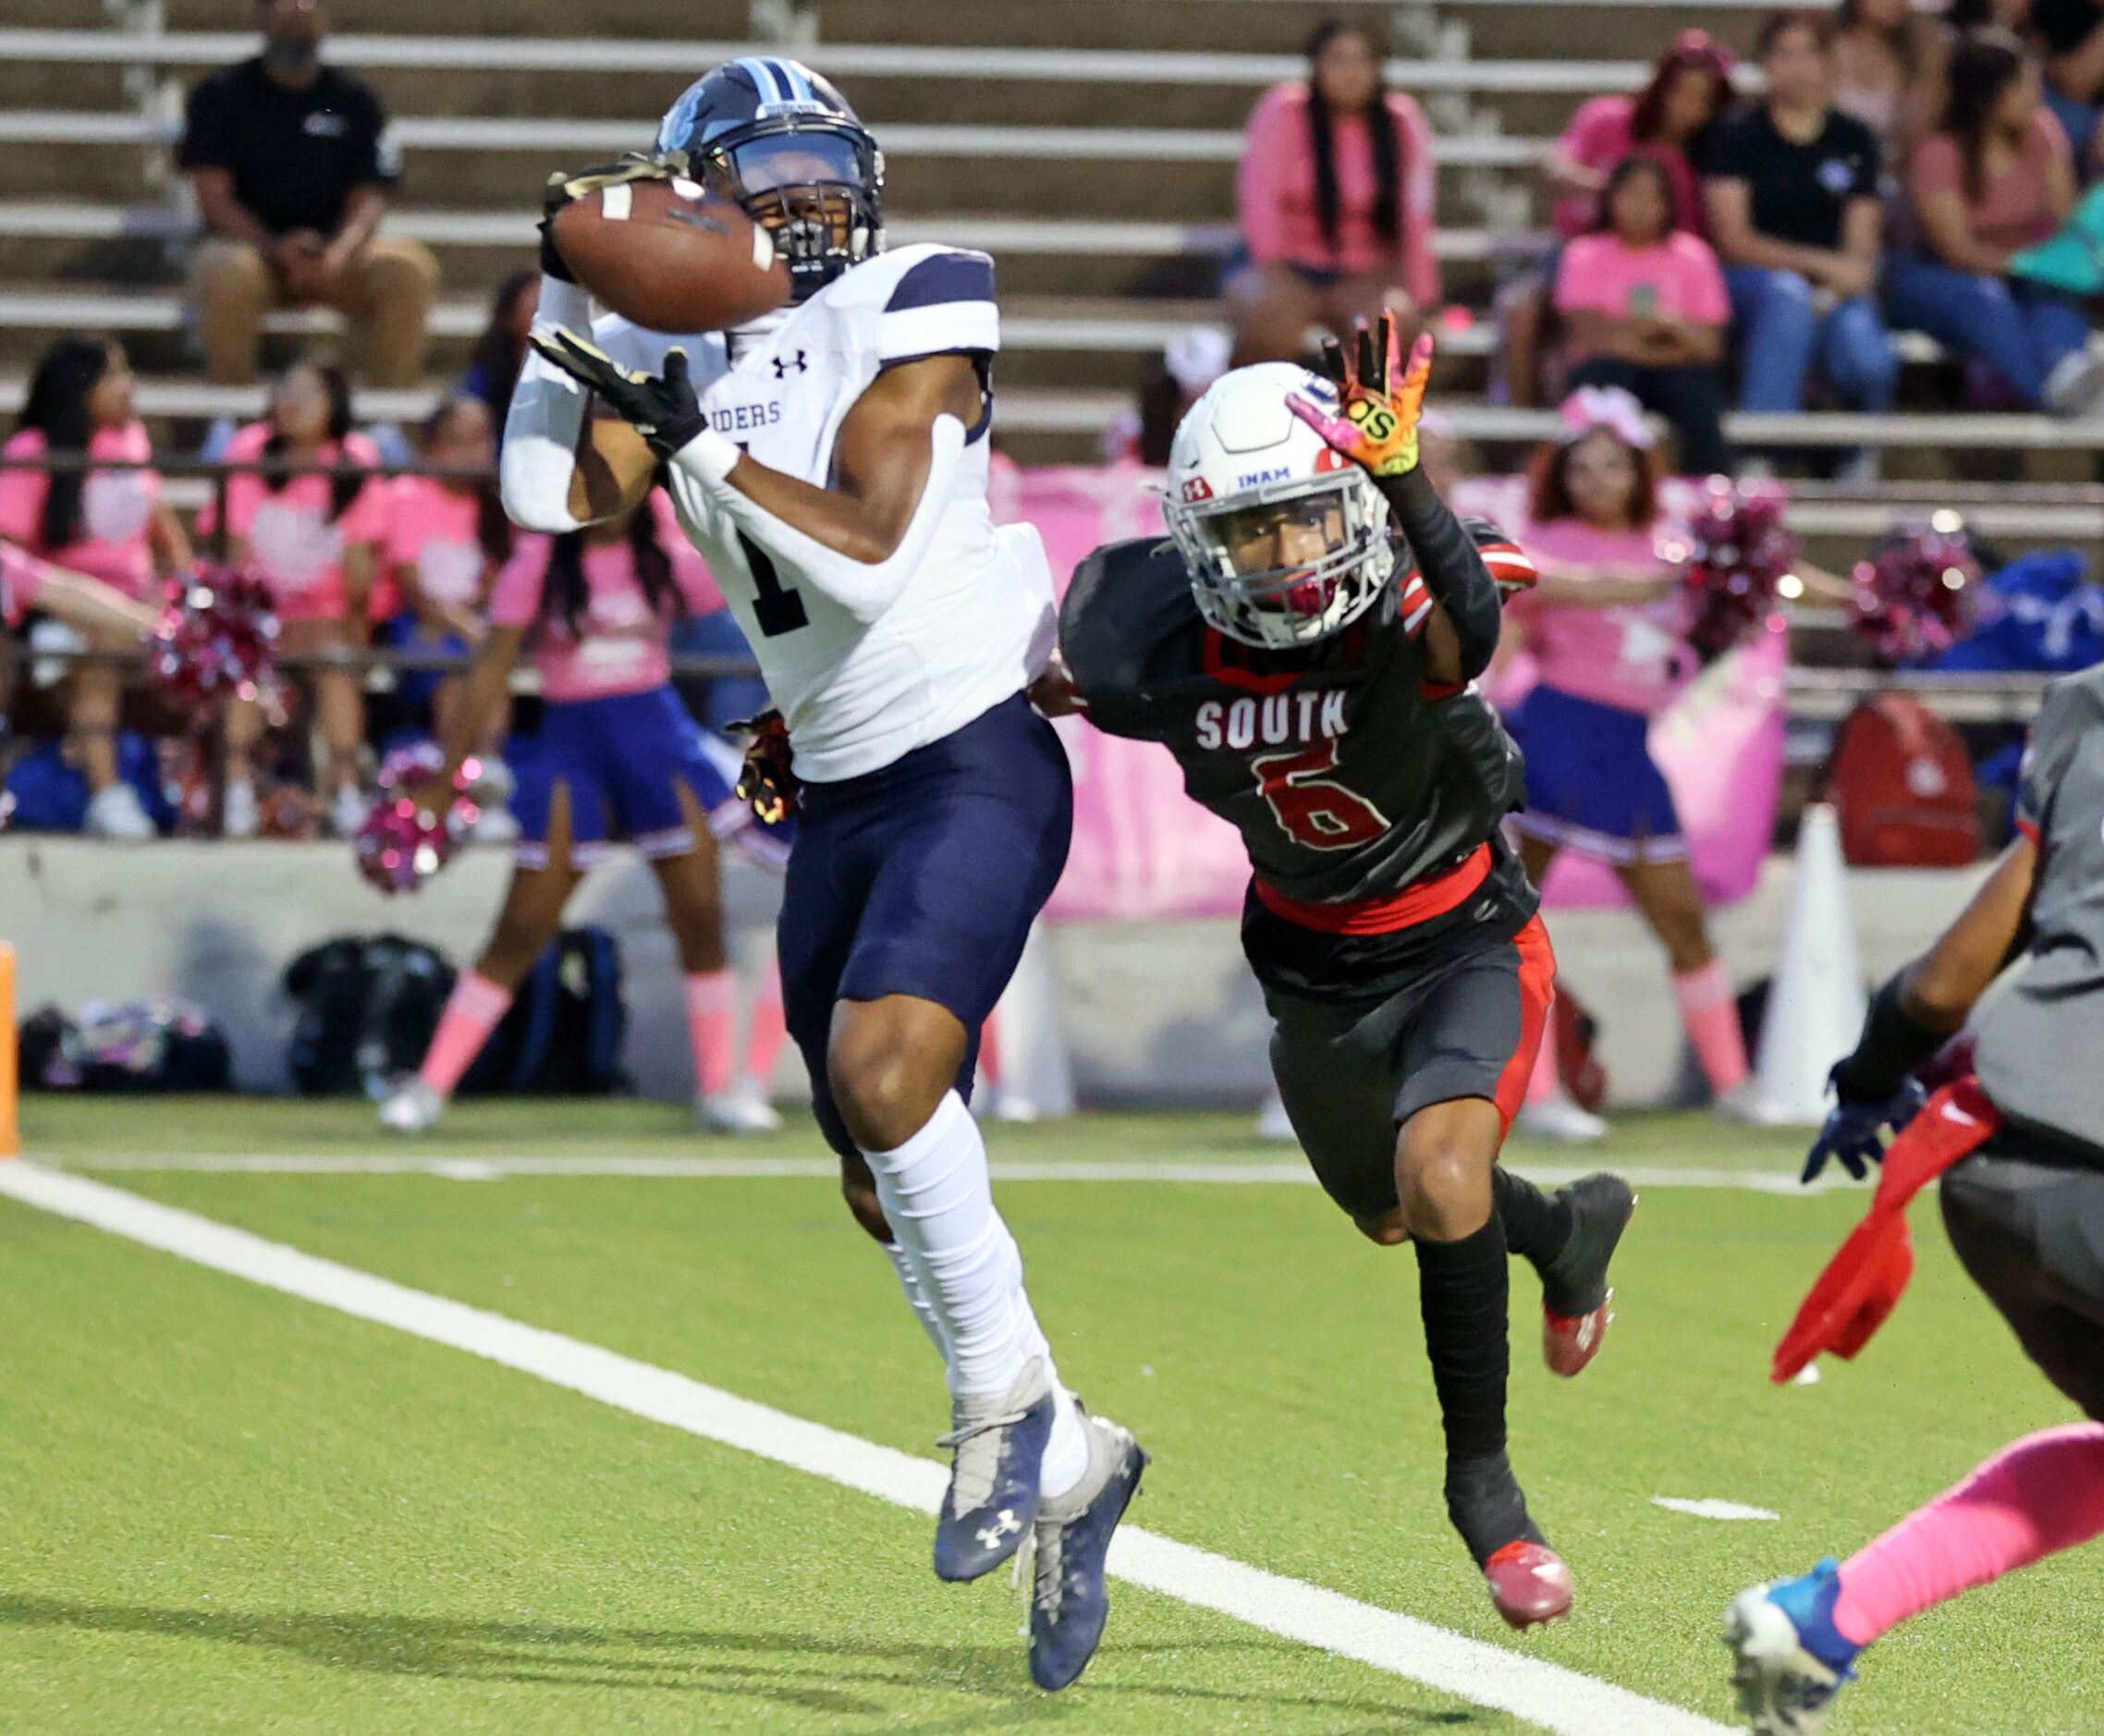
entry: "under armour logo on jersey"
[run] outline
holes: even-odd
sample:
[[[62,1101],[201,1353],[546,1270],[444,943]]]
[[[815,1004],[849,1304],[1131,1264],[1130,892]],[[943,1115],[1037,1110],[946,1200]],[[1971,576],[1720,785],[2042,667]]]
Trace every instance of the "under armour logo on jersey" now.
[[[772,366],[777,380],[782,380],[792,371],[800,374],[808,372],[807,351],[800,348],[790,357],[778,356],[772,359]]]

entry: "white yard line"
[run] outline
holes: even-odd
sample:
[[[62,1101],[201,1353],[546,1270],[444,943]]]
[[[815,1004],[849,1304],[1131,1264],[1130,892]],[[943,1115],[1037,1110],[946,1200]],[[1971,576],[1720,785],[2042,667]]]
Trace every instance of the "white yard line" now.
[[[0,1193],[235,1277],[496,1363],[626,1411],[922,1512],[936,1511],[946,1484],[942,1467],[584,1342],[400,1285],[80,1176],[17,1160],[0,1163]],[[1115,1539],[1110,1571],[1129,1582],[1570,1736],[1717,1736],[1728,1727],[1575,1671],[1126,1525]]]
[[[518,1157],[377,1152],[340,1154],[114,1154],[73,1158],[52,1153],[30,1154],[33,1160],[55,1168],[97,1171],[289,1174],[426,1174],[454,1180],[485,1180],[508,1177],[612,1177],[708,1180],[837,1177],[838,1166],[834,1158],[581,1156]],[[996,1160],[991,1168],[997,1181],[1065,1181],[1314,1186],[1315,1178],[1302,1160],[1217,1163],[1179,1161]],[[1601,1168],[1612,1169],[1636,1188],[1733,1190],[1792,1196],[1828,1191],[1836,1184],[1826,1180],[1805,1189],[1794,1171],[1736,1171],[1691,1167],[1618,1166],[1604,1153],[1596,1163],[1580,1166],[1514,1163],[1513,1169],[1544,1185],[1559,1186]]]

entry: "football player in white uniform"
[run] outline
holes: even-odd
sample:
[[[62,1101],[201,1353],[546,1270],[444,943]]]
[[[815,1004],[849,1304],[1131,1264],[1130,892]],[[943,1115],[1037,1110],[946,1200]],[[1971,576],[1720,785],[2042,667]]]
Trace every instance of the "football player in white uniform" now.
[[[534,345],[509,411],[502,460],[505,503],[517,521],[557,532],[615,510],[660,473],[749,638],[785,726],[801,796],[778,935],[788,1026],[810,1067],[820,1125],[841,1157],[848,1204],[886,1251],[949,1374],[955,1461],[934,1546],[938,1576],[967,1581],[991,1571],[1035,1534],[1031,1670],[1043,1688],[1067,1686],[1093,1656],[1106,1617],[1103,1557],[1146,1460],[1129,1433],[1088,1413],[1062,1386],[1023,1288],[1021,1255],[991,1197],[985,1149],[966,1105],[978,1034],[1064,864],[1072,792],[1062,748],[1024,694],[1047,660],[1054,632],[1050,578],[1034,532],[993,527],[986,500],[992,359],[999,341],[990,260],[937,245],[882,251],[882,154],[838,92],[797,62],[755,56],[724,64],[692,85],[665,116],[653,159],[550,183],[550,213],[612,180],[651,171],[684,175],[740,203],[790,263],[796,288],[790,307],[730,334],[664,335],[606,317],[589,327],[590,303],[549,243]]]

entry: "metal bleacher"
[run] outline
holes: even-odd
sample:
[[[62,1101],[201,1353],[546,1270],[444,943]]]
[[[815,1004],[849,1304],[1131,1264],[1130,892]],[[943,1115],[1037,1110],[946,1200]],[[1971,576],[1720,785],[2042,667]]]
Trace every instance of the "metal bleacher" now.
[[[893,238],[953,239],[997,254],[1005,290],[1000,438],[1025,461],[1094,457],[1100,430],[1127,403],[1147,358],[1179,329],[1216,318],[1218,264],[1232,243],[1232,176],[1247,109],[1266,85],[1300,69],[1295,45],[1317,17],[1356,9],[1401,50],[1388,72],[1423,101],[1438,134],[1441,256],[1451,298],[1482,311],[1498,279],[1535,258],[1543,243],[1539,160],[1573,106],[1590,93],[1638,84],[1650,51],[1677,23],[1698,22],[1743,45],[1760,13],[1754,0],[1650,0],[1584,10],[1582,32],[1560,0],[1407,0],[1342,8],[1315,0],[1039,0],[1028,8],[987,8],[970,0],[692,0],[679,19],[698,40],[667,41],[649,0],[601,0],[590,15],[601,36],[576,37],[577,10],[556,0],[454,0],[437,34],[421,0],[362,0],[327,52],[372,79],[389,105],[409,168],[388,226],[439,251],[448,291],[434,318],[434,371],[452,368],[481,324],[488,287],[530,258],[536,189],[546,168],[634,146],[650,136],[654,114],[694,70],[765,41],[840,79],[883,140],[890,166]],[[14,0],[0,36],[0,409],[18,401],[21,369],[55,328],[116,328],[137,340],[148,413],[171,420],[245,412],[257,394],[202,385],[189,356],[178,255],[191,225],[168,168],[183,89],[201,71],[251,53],[245,0]],[[2038,416],[1908,414],[1736,419],[1731,433],[1753,445],[1881,447],[1898,471],[1951,478],[1953,453],[1979,453],[1995,475],[2086,483],[2098,431]],[[1552,419],[1480,401],[1496,333],[1484,323],[1442,330],[1442,408],[1458,432],[1502,453],[1544,436]],[[2005,518],[2010,536],[2104,532],[2093,488],[2069,486]],[[1879,511],[1873,502],[1804,503],[1838,537]],[[1966,503],[1991,510],[2000,486],[1953,477]],[[367,395],[371,410],[407,414],[429,395]],[[288,335],[330,331],[331,316],[300,313],[275,323]],[[1909,361],[1933,365],[1935,346],[1909,337]]]

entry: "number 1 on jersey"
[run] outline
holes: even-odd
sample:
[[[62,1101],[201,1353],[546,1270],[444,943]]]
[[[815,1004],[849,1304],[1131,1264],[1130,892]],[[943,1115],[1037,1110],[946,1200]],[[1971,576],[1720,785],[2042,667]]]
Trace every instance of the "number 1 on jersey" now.
[[[764,635],[769,638],[781,636],[809,625],[808,614],[800,593],[792,587],[784,587],[772,558],[743,532],[739,532],[740,544],[754,582],[754,615]]]
[[[1339,741],[1333,738],[1302,750],[1257,755],[1249,762],[1261,793],[1283,830],[1297,842],[1312,849],[1328,850],[1347,849],[1373,841],[1389,829],[1389,822],[1371,802],[1328,776],[1338,768]]]

